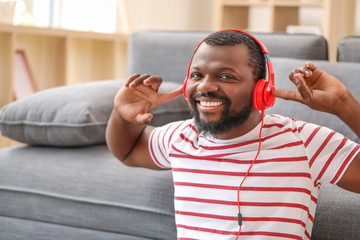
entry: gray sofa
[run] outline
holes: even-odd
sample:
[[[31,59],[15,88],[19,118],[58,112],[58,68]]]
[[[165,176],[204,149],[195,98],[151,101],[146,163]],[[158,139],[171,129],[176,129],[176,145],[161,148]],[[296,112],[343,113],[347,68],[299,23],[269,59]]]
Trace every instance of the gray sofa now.
[[[113,239],[130,240],[159,239],[176,239],[176,232],[174,220],[172,176],[170,171],[158,171],[126,167],[112,156],[105,143],[105,129],[112,107],[113,97],[124,82],[121,80],[105,80],[80,85],[60,87],[40,92],[5,106],[0,113],[0,130],[3,135],[28,144],[24,146],[0,149],[0,239],[9,240],[46,240],[64,239],[109,240]],[[165,81],[160,91],[166,91],[176,88],[184,79],[189,59],[196,45],[209,32],[138,31],[131,36],[129,50],[129,73],[148,73],[163,76]],[[324,38],[312,35],[265,34],[254,33],[268,47],[274,67],[276,87],[280,89],[294,88],[287,77],[293,68],[303,65],[306,60],[312,60],[321,68],[340,78],[360,100],[360,63],[348,62],[327,62],[327,43]],[[311,239],[360,239],[360,195],[343,190],[335,186],[322,186]],[[306,107],[294,102],[286,102],[278,99],[274,107],[267,110],[267,114],[277,113],[324,125],[344,134],[352,140],[360,142],[356,135],[336,117],[323,113],[316,113]],[[154,118],[151,124],[161,125],[170,121],[190,118],[184,98],[180,97],[173,101],[153,109]]]

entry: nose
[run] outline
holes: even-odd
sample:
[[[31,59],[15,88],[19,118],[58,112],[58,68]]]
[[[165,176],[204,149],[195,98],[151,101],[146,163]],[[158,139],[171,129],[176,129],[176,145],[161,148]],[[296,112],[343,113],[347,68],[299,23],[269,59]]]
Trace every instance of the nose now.
[[[211,76],[205,75],[202,80],[198,82],[197,90],[200,92],[205,93],[211,92],[215,92],[220,89],[218,83],[215,78],[212,78]]]

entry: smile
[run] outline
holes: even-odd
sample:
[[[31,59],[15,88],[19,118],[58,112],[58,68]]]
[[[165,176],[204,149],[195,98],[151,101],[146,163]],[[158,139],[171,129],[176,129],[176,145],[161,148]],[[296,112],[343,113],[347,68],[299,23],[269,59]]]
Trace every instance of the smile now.
[[[204,101],[200,101],[200,105],[206,107],[214,107],[218,106],[223,105],[223,102],[214,102]]]

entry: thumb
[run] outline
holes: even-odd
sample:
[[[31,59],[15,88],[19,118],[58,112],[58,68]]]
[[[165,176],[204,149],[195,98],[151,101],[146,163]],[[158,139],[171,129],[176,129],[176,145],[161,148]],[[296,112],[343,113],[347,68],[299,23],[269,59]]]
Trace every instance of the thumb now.
[[[169,92],[160,94],[159,99],[159,104],[165,103],[170,101],[176,98],[181,95],[182,95],[183,91],[183,85],[181,86],[176,89]]]
[[[140,125],[149,123],[153,117],[154,116],[150,113],[145,113],[143,114],[139,114],[135,116],[135,123]]]

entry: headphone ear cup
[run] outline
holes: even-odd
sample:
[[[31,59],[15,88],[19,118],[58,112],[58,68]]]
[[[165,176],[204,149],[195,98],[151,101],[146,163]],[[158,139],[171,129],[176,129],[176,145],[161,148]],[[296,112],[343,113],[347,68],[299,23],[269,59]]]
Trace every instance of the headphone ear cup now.
[[[264,91],[267,83],[264,79],[261,79],[256,82],[256,83],[253,90],[253,105],[255,109],[260,110],[264,110],[266,106],[265,105],[263,98]]]
[[[269,82],[268,82],[263,79],[259,79],[261,80],[258,80],[254,87],[253,92],[253,104],[254,108],[261,111],[264,110],[269,107],[273,106],[275,102],[275,97],[271,96],[271,92],[275,89],[274,87],[269,85]]]

